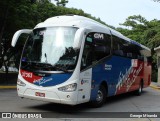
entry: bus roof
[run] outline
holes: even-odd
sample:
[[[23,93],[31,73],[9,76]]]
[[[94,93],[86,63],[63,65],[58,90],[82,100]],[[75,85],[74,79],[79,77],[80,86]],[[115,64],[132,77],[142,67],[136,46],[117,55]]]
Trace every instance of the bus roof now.
[[[49,18],[43,22],[38,24],[37,24],[35,28],[49,27],[58,26],[69,26],[81,28],[94,29],[99,32],[110,34],[112,33],[114,35],[127,41],[137,45],[149,51],[152,51],[149,48],[137,42],[126,37],[119,32],[104,25],[96,21],[89,18],[83,17],[84,16],[72,15],[65,15],[61,16],[57,16]]]

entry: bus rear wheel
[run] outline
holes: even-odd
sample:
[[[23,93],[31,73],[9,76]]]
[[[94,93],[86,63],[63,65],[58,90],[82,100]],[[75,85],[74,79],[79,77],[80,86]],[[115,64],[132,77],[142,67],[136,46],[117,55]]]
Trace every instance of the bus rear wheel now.
[[[106,92],[107,94],[106,89],[102,84],[98,90],[97,94],[96,99],[95,101],[91,102],[92,107],[98,108],[99,107],[100,107],[105,103],[106,99]]]

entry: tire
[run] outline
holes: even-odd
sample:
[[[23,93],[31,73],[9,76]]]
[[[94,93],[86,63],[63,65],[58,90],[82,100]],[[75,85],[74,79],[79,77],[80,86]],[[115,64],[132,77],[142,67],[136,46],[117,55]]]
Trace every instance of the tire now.
[[[138,91],[137,89],[135,93],[138,97],[139,96],[142,94],[143,88],[143,81],[141,81],[139,85]]]
[[[96,100],[91,102],[91,106],[95,108],[101,107],[106,101],[106,93],[107,95],[106,88],[102,85],[101,85],[98,91],[96,98]]]

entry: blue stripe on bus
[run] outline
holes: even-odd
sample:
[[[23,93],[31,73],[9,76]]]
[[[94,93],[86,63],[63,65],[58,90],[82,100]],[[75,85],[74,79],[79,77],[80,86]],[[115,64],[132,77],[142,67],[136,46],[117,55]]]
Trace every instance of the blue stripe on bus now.
[[[34,82],[33,83],[38,86],[49,87],[49,86],[53,86],[63,83],[68,80],[71,76],[73,74],[69,73],[67,74],[51,74],[51,76],[46,77],[42,77],[42,78]]]
[[[92,80],[95,80],[92,83],[92,87],[94,87],[91,91],[91,98],[89,99],[94,100],[96,99],[97,91],[98,93],[99,85],[103,82],[101,81],[106,81],[106,82],[108,86],[108,96],[112,96],[115,95],[116,91],[116,85],[118,84],[118,80],[120,75],[120,73],[125,74],[127,70],[131,67],[131,59],[117,56],[113,56],[108,60],[107,60],[104,62],[95,66],[94,68],[93,66],[92,73]]]

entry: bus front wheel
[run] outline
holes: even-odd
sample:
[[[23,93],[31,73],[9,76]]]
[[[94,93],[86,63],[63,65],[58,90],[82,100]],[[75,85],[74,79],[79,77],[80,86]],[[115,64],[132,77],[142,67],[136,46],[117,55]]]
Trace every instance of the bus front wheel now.
[[[106,92],[107,94],[106,89],[102,84],[98,90],[97,94],[96,99],[95,101],[91,102],[91,105],[96,108],[99,107],[100,107],[105,103],[106,99]]]

